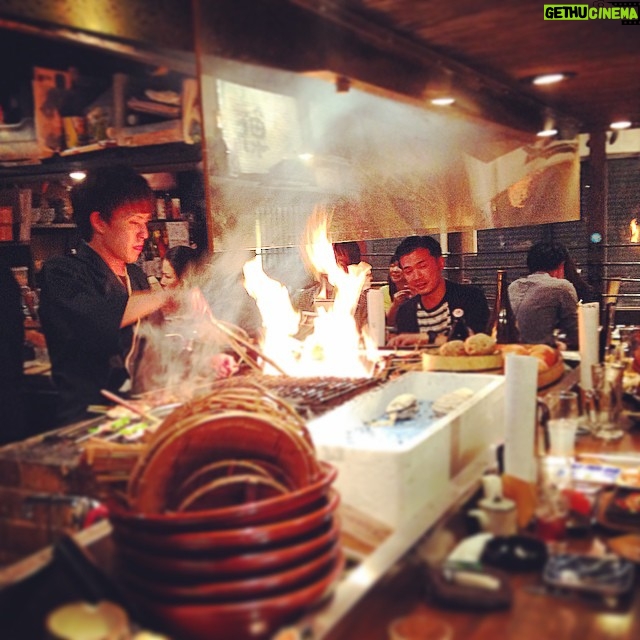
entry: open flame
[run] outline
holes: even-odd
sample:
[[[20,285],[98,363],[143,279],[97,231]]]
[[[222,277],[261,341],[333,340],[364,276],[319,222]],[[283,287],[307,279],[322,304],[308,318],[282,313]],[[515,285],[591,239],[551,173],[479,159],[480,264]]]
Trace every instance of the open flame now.
[[[630,223],[630,243],[636,243],[640,242],[640,231],[638,223],[637,218],[633,218]]]
[[[264,332],[261,350],[288,375],[300,377],[311,376],[364,377],[371,376],[377,357],[377,349],[366,333],[360,334],[355,319],[355,311],[369,275],[370,267],[364,263],[349,266],[347,273],[337,265],[332,245],[327,236],[328,219],[325,210],[316,209],[308,222],[304,245],[305,257],[321,282],[325,279],[334,287],[334,298],[325,305],[318,305],[311,333],[302,339],[299,334],[301,316],[293,307],[285,286],[265,275],[260,255],[244,264],[243,270],[246,290],[255,300],[262,317]],[[265,373],[274,373],[273,368],[265,364]]]

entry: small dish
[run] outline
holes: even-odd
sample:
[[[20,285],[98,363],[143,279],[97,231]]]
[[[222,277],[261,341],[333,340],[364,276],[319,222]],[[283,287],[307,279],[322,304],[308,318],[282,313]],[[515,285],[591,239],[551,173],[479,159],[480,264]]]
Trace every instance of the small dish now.
[[[486,564],[509,571],[530,571],[542,569],[547,561],[547,548],[545,543],[535,538],[527,536],[515,535],[511,536],[495,537],[489,540],[485,546],[481,558],[481,563]]]
[[[557,554],[549,557],[543,572],[543,581],[551,586],[598,594],[605,596],[619,596],[628,592],[632,588],[635,576],[635,566],[629,561],[622,558],[600,557],[575,554]]]

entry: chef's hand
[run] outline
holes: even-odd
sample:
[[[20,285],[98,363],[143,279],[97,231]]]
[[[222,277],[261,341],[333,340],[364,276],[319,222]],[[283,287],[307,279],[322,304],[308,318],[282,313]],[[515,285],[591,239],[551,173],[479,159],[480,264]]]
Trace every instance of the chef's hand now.
[[[237,372],[239,367],[237,362],[230,354],[220,353],[211,357],[211,364],[218,379],[229,377]]]
[[[192,312],[197,316],[203,316],[211,313],[210,306],[199,287],[194,287],[189,290],[188,295],[189,305]]]

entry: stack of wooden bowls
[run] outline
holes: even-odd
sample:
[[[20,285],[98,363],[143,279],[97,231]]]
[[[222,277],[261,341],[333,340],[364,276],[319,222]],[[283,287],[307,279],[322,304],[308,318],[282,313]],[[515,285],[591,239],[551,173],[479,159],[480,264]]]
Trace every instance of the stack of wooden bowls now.
[[[303,421],[288,405],[260,389],[251,387],[200,399],[173,411],[154,434],[130,477],[126,499],[109,504],[122,579],[158,628],[183,640],[265,638],[326,596],[344,568],[344,560],[339,541],[339,526],[335,514],[340,498],[332,487],[337,470],[319,461]]]

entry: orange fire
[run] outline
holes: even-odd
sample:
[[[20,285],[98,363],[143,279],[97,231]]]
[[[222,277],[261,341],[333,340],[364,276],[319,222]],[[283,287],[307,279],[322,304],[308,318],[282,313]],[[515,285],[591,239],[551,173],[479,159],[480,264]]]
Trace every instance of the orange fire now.
[[[300,313],[294,309],[285,286],[265,275],[260,254],[243,266],[246,290],[255,300],[262,317],[264,332],[261,350],[288,375],[300,377],[312,376],[366,377],[371,375],[375,364],[377,350],[369,338],[358,331],[354,315],[361,293],[366,284],[370,268],[364,263],[350,266],[347,274],[336,263],[332,245],[327,236],[328,220],[324,210],[315,210],[308,223],[304,246],[306,260],[318,277],[325,277],[335,288],[335,296],[331,304],[319,306],[314,322],[312,332],[303,339],[297,337],[300,325]],[[264,373],[274,373],[269,368],[266,364]]]
[[[630,223],[630,242],[635,243],[640,242],[640,231],[638,223],[635,217]]]

